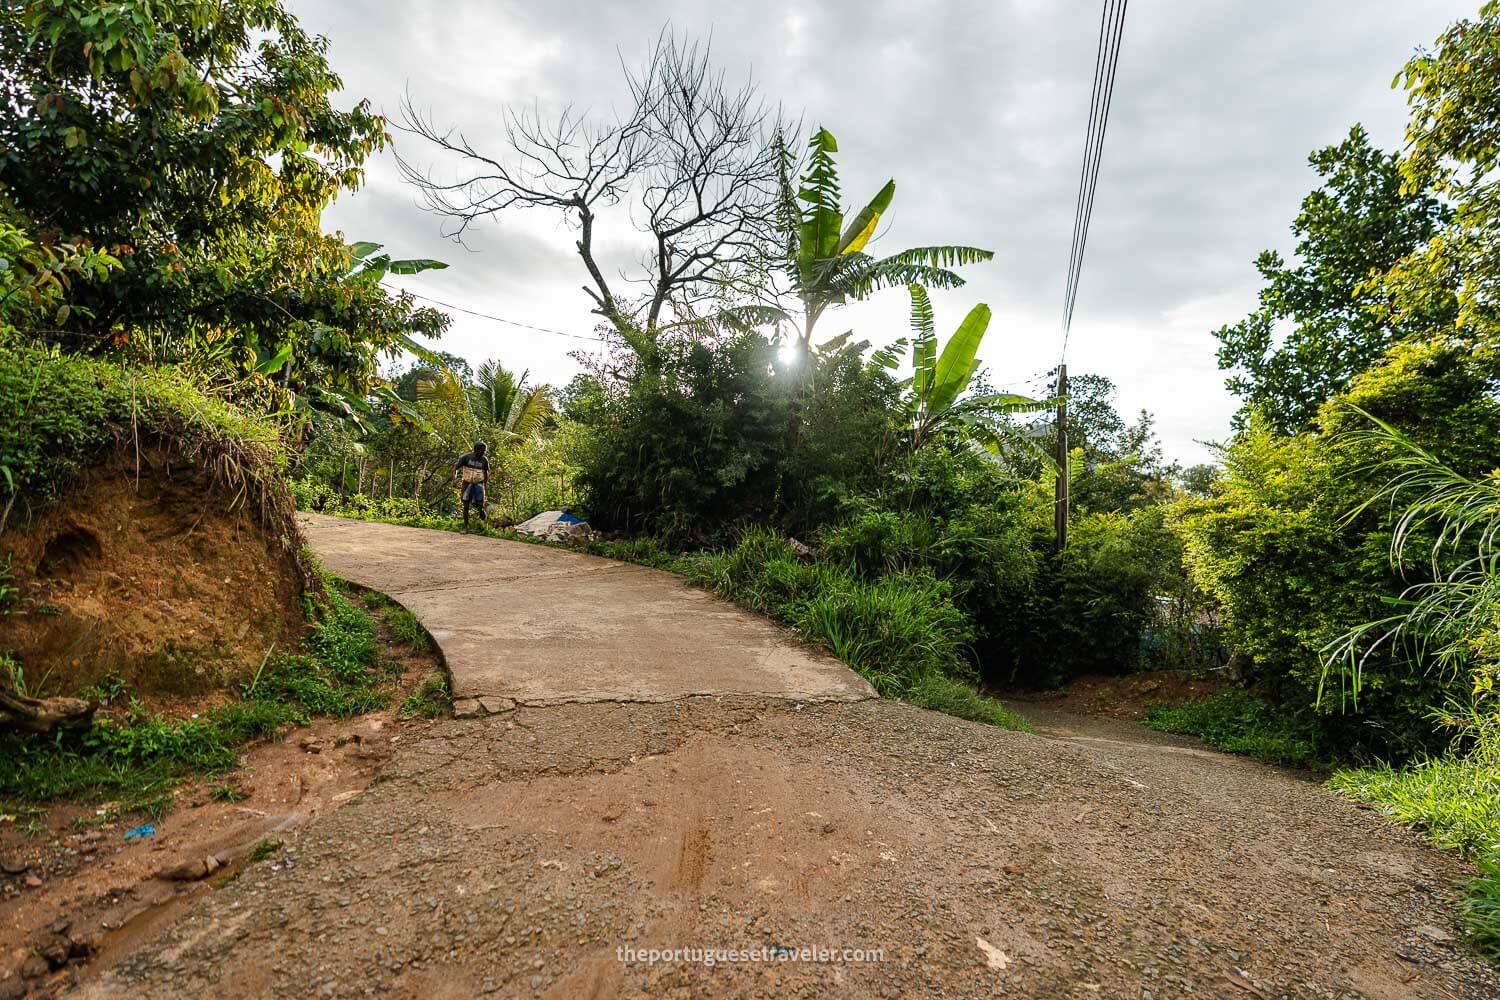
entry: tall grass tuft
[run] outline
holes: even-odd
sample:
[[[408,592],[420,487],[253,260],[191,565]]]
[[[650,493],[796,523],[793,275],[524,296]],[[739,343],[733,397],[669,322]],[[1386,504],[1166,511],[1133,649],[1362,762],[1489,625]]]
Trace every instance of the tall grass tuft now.
[[[851,569],[826,562],[800,560],[790,550],[785,538],[759,528],[747,530],[736,546],[729,551],[696,557],[685,564],[690,581],[795,627],[806,639],[826,645],[835,655],[868,679],[879,693],[968,719],[1011,729],[1029,729],[1024,720],[979,693],[973,685],[974,671],[965,654],[975,635],[971,621],[955,604],[949,584],[920,571],[895,571],[868,580],[860,577]]]

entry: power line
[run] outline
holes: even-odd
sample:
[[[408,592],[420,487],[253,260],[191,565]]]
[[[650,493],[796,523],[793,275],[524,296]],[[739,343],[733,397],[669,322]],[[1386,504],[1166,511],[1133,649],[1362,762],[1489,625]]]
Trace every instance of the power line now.
[[[1075,218],[1064,304],[1062,356],[1065,358],[1097,186],[1104,139],[1110,111],[1128,0],[1105,0],[1101,14],[1100,34],[1091,101],[1090,114],[1075,210]]]
[[[579,340],[597,343],[606,343],[603,338],[586,336],[537,326],[482,312],[447,302],[422,294],[401,289],[407,294],[435,305],[477,317],[537,332]]]
[[[1113,48],[1102,105],[1102,112],[1096,141],[1092,174],[1083,223],[1080,232],[1077,262],[1075,268],[1073,290],[1068,309],[1066,328],[1070,329],[1078,288],[1100,170],[1104,138],[1110,111],[1123,30],[1124,19],[1128,0],[1121,0],[1115,25]]]
[[[1078,257],[1079,236],[1084,216],[1084,205],[1097,128],[1100,87],[1102,80],[1105,61],[1105,40],[1110,10],[1116,0],[1107,0],[1101,7],[1100,39],[1097,49],[1084,151],[1080,165],[1080,178],[1075,203],[1075,213],[1066,281],[1063,317],[1066,337],[1067,320],[1074,287],[1074,270]]]

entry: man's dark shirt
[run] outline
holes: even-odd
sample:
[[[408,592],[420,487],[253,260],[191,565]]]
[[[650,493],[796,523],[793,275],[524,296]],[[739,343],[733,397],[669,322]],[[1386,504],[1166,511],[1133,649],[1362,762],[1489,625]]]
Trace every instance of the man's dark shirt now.
[[[475,456],[472,452],[466,454],[456,462],[454,468],[456,469],[464,467],[479,469],[487,473],[489,470],[489,463],[486,457],[481,457]]]

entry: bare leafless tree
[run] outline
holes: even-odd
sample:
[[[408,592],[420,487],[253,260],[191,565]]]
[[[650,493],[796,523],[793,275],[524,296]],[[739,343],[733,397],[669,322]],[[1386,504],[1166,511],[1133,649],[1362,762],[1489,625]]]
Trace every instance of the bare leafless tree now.
[[[440,180],[434,170],[400,158],[403,173],[421,192],[428,207],[449,220],[445,233],[460,242],[473,222],[517,208],[542,208],[560,212],[577,233],[576,248],[589,278],[584,287],[598,314],[629,340],[637,330],[654,336],[665,327],[691,321],[710,300],[718,305],[741,294],[776,252],[777,128],[785,128],[750,79],[736,86],[712,64],[709,44],[678,39],[669,29],[662,31],[643,67],[622,69],[629,100],[625,112],[605,121],[568,108],[549,116],[536,107],[502,109],[506,148],[493,155],[478,150],[461,131],[437,127],[430,114],[419,113],[409,95],[402,105],[403,129],[422,138],[457,167],[454,180]],[[643,242],[638,271],[620,274],[615,284],[606,276],[596,253],[601,208],[623,203]]]

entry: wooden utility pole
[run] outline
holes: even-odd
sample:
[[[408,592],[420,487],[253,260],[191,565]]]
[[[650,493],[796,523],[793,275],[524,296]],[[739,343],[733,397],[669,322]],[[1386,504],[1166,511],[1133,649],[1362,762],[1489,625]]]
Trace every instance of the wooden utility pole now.
[[[1056,418],[1057,468],[1055,511],[1055,535],[1057,551],[1062,551],[1067,546],[1068,518],[1070,500],[1069,451],[1067,413],[1068,382],[1066,364],[1060,364],[1058,368],[1057,385],[1057,414]]]

